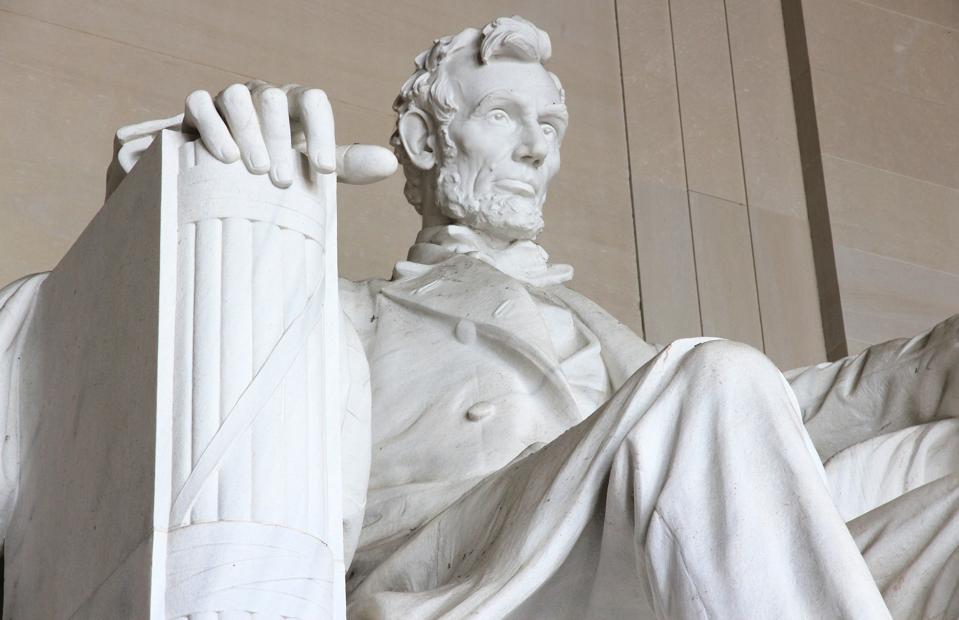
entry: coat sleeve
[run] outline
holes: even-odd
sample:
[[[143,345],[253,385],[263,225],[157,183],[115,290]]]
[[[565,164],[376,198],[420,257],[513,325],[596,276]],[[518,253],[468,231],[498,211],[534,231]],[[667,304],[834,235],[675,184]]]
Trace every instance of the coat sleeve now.
[[[899,339],[872,346],[860,353],[837,361],[794,370],[785,373],[798,399],[806,427],[824,461],[845,448],[873,437],[915,425],[952,417],[959,417],[959,314],[911,339]]]
[[[14,508],[18,490],[21,457],[19,435],[19,366],[23,351],[23,343],[39,288],[47,274],[37,274],[20,279],[0,289],[0,428],[3,432],[3,440],[0,444],[0,540],[4,537]]]
[[[371,462],[371,387],[369,366],[361,332],[369,332],[371,323],[366,316],[371,313],[372,302],[368,288],[363,285],[341,280],[340,297],[342,311],[340,337],[340,366],[342,417],[341,436],[342,440],[343,514],[345,564],[348,568],[358,543],[364,517]]]

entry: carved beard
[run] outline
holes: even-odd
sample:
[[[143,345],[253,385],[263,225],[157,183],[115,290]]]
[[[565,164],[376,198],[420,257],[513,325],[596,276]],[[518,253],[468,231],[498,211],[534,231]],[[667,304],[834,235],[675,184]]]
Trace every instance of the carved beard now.
[[[542,201],[531,201],[507,194],[492,192],[474,194],[465,187],[458,171],[448,164],[442,164],[438,172],[436,198],[437,204],[444,215],[462,224],[504,240],[535,240],[545,227],[542,215]]]

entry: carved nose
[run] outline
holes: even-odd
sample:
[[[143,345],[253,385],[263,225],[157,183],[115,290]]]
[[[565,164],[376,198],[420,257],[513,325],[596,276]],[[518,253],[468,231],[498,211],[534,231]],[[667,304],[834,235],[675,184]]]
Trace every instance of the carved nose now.
[[[543,163],[545,155],[531,153],[523,156],[523,161],[531,165],[536,168],[540,167]]]
[[[522,141],[514,153],[514,158],[518,161],[528,164],[536,168],[540,167],[543,163],[548,153],[548,146],[546,140],[538,126],[534,128],[529,128],[523,133],[525,134]]]
[[[545,152],[541,152],[537,150],[526,148],[524,153],[520,157],[520,161],[528,164],[536,168],[540,167],[542,165],[545,158]]]

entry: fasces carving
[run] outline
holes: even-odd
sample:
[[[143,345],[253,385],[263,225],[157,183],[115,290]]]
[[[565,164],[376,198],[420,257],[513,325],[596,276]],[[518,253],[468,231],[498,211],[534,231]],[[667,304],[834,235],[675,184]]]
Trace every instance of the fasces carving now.
[[[338,314],[335,253],[335,175],[317,175],[297,153],[289,158],[297,165],[290,188],[282,191],[263,178],[251,176],[240,164],[225,164],[212,157],[200,143],[189,142],[180,147],[180,170],[177,179],[178,226],[177,315],[173,428],[171,532],[169,538],[167,617],[248,619],[259,612],[306,620],[343,613],[333,605],[342,588],[343,567],[340,499],[336,492],[339,473]]]

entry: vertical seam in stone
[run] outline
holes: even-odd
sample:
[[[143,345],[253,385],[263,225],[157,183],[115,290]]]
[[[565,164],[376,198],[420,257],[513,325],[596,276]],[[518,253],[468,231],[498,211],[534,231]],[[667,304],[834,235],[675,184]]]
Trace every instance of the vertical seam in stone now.
[[[637,276],[638,297],[642,337],[646,339],[645,310],[643,303],[642,274],[642,267],[640,261],[639,241],[636,217],[636,208],[635,195],[633,189],[633,178],[629,132],[624,70],[618,4],[618,0],[613,0],[614,17],[616,36],[623,115],[623,123],[626,152],[627,184],[629,195],[629,202],[633,226],[634,248]]]
[[[683,121],[681,95],[679,84],[675,36],[671,6],[671,0],[667,0],[667,11],[669,20],[670,40],[674,72],[674,80],[676,89],[677,111],[679,118],[679,124],[683,164],[683,172],[689,223],[689,230],[694,272],[699,321],[700,325],[700,335],[704,335],[704,329],[699,277],[696,251],[695,236],[693,230],[693,218],[689,195],[687,168],[687,161],[685,147],[685,130]]]
[[[809,226],[820,311],[827,360],[834,361],[849,354],[845,330],[841,296],[825,183],[814,96],[802,5],[800,0],[781,0],[790,78],[807,216]],[[797,62],[805,59],[805,69],[799,72]],[[805,88],[798,87],[800,81]]]
[[[743,153],[743,147],[741,131],[741,124],[736,87],[735,70],[731,45],[731,38],[729,26],[729,18],[726,0],[723,0],[724,16],[727,38],[727,49],[729,56],[732,91],[736,120],[738,144],[740,155],[741,171],[743,186],[744,206],[746,210],[750,249],[752,260],[756,301],[759,319],[760,334],[763,352],[766,348],[763,319],[762,305],[759,292],[758,273],[755,255],[755,247],[748,187],[746,179],[745,160]]]

